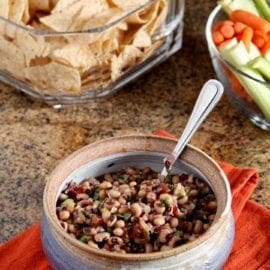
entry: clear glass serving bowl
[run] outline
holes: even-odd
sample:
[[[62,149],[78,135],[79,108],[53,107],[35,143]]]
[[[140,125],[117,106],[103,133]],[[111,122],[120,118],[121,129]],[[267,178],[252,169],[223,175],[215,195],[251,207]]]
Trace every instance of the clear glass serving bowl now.
[[[35,98],[57,107],[79,103],[84,103],[107,96],[141,75],[180,49],[182,45],[183,21],[185,0],[142,0],[120,12],[117,8],[111,8],[105,17],[99,18],[99,14],[94,14],[92,23],[84,21],[83,30],[78,31],[75,26],[72,31],[62,31],[63,21],[59,22],[59,18],[48,18],[45,23],[55,23],[55,29],[49,29],[35,19],[43,14],[38,12],[31,26],[15,22],[0,16],[0,80],[14,87]],[[78,24],[77,17],[72,22],[68,16],[61,16],[72,25]],[[92,28],[86,28],[87,24]]]
[[[219,21],[227,18],[226,14],[222,10],[220,6],[218,6],[210,13],[207,23],[205,32],[209,51],[212,62],[214,68],[218,78],[223,84],[227,95],[230,102],[238,109],[241,114],[246,116],[250,121],[264,130],[270,130],[270,119],[266,117],[263,113],[258,107],[249,95],[246,93],[244,88],[239,90],[239,82],[233,74],[244,76],[247,81],[252,82],[254,88],[255,86],[258,92],[262,86],[270,89],[270,82],[264,82],[257,79],[243,72],[233,65],[227,62],[221,55],[215,45],[212,39],[212,29],[214,24]]]

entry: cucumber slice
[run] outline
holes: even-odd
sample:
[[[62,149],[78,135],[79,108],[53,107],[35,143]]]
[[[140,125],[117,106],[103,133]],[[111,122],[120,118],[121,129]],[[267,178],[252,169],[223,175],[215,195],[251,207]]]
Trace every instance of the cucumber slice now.
[[[252,61],[248,63],[248,67],[249,65],[251,68],[256,70],[263,76],[268,80],[270,81],[270,62],[268,61],[263,57],[257,57]]]

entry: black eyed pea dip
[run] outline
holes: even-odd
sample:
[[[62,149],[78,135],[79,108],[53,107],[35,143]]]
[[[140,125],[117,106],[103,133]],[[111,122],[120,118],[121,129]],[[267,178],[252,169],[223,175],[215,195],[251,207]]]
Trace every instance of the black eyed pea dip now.
[[[120,253],[145,253],[169,250],[196,239],[208,229],[215,216],[217,205],[215,196],[209,185],[204,181],[190,174],[170,175],[161,183],[158,173],[147,167],[141,170],[133,167],[128,167],[123,170],[93,178],[85,179],[80,183],[70,182],[60,195],[57,201],[57,215],[64,230],[71,236],[93,248]]]

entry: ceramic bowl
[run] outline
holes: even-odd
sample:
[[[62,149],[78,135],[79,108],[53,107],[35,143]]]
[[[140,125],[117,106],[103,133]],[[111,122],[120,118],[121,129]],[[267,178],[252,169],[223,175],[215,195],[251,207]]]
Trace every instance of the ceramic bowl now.
[[[64,231],[56,215],[56,200],[66,184],[72,180],[79,182],[89,176],[96,176],[119,170],[127,166],[134,166],[138,168],[150,167],[158,172],[163,166],[163,159],[175,146],[176,141],[155,136],[126,136],[124,137],[117,137],[91,144],[77,151],[60,163],[50,176],[45,187],[43,201],[44,213],[42,221],[42,242],[46,256],[54,269],[64,270],[92,269],[98,270],[113,269],[171,269],[219,269],[223,266],[229,255],[234,237],[234,223],[231,208],[231,195],[229,183],[224,173],[214,160],[198,149],[190,145],[187,146],[180,158],[174,165],[173,173],[191,173],[205,180],[212,188],[217,199],[217,212],[214,220],[209,229],[195,240],[181,246],[165,251],[140,254],[120,254],[92,248],[73,238]]]

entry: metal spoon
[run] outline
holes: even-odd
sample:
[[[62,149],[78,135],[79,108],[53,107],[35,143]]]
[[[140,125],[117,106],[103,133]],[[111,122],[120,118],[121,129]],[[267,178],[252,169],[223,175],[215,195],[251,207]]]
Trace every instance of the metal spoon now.
[[[213,109],[220,99],[223,93],[223,85],[219,81],[215,80],[209,80],[204,84],[194,107],[192,113],[182,134],[178,141],[178,142],[174,149],[172,153],[167,156],[164,160],[164,166],[161,172],[160,179],[164,180],[172,168],[172,166],[184,149],[186,145],[192,136],[207,116]]]

